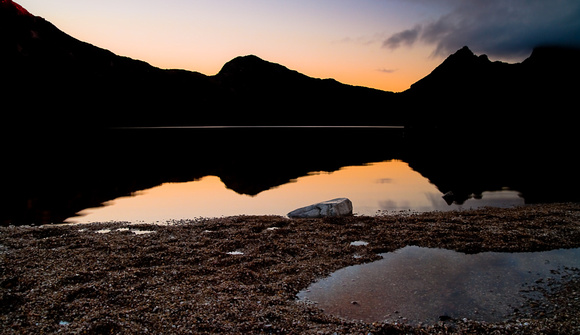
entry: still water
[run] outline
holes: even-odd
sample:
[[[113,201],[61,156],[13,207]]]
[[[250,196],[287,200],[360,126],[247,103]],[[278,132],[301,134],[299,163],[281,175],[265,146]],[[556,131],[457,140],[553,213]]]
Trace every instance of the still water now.
[[[129,197],[122,197],[105,203],[103,207],[86,209],[78,213],[76,217],[69,218],[67,222],[81,223],[111,221],[148,222],[166,222],[171,220],[238,215],[285,215],[292,210],[306,205],[339,197],[347,197],[353,202],[354,212],[360,215],[370,215],[401,211],[417,211],[448,210],[486,206],[495,206],[508,207],[524,204],[524,199],[515,191],[506,190],[493,192],[484,192],[482,199],[469,199],[461,205],[449,205],[442,199],[443,194],[427,179],[400,160],[390,160],[363,165],[343,167],[333,172],[312,172],[283,185],[263,191],[253,196],[240,194],[230,189],[216,176],[206,176],[190,182],[167,183],[136,193]]]
[[[490,322],[497,322],[506,319],[516,308],[521,309],[528,299],[542,299],[542,294],[534,289],[539,287],[546,289],[560,282],[568,275],[576,275],[572,269],[580,267],[580,249],[562,249],[543,252],[510,253],[487,252],[476,254],[465,254],[449,250],[408,246],[394,252],[381,254],[384,259],[374,262],[340,269],[328,277],[317,282],[298,294],[299,299],[316,303],[316,306],[331,314],[346,318],[373,322],[382,321],[415,324],[422,323],[434,323],[444,318],[469,319]]]

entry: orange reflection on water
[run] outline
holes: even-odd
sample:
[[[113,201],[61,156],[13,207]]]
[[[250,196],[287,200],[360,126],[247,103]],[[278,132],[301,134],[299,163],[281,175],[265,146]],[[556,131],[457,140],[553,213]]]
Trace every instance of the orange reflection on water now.
[[[80,217],[70,218],[68,222],[129,221],[162,222],[174,219],[189,219],[197,217],[214,217],[238,215],[285,215],[292,210],[306,205],[339,197],[347,197],[353,202],[354,212],[358,214],[373,215],[379,211],[409,209],[422,211],[448,208],[437,188],[421,175],[410,168],[407,163],[395,160],[359,166],[349,166],[333,172],[316,172],[296,179],[291,182],[260,193],[255,196],[241,195],[227,188],[219,178],[214,176],[207,176],[195,181],[180,183],[168,183],[140,192],[133,196],[120,198],[106,203],[104,207],[85,210],[79,213]]]

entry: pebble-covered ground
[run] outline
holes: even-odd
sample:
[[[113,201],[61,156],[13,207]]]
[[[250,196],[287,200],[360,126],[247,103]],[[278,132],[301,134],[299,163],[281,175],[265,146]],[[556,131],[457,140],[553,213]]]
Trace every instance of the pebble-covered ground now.
[[[525,206],[511,209],[483,209],[470,211],[388,215],[382,216],[292,220],[273,216],[252,217],[248,216],[182,221],[167,226],[118,223],[58,226],[0,228],[0,334],[41,334],[54,333],[77,334],[178,334],[197,333],[388,334],[580,334],[580,278],[578,269],[570,269],[564,281],[546,290],[544,300],[534,301],[504,322],[492,324],[467,320],[446,320],[434,325],[413,326],[402,324],[376,323],[371,324],[341,319],[326,314],[314,305],[296,301],[296,294],[313,282],[345,266],[376,260],[379,254],[409,245],[446,248],[468,253],[487,251],[536,251],[563,248],[580,247],[580,203]],[[350,245],[354,241],[362,241],[368,245]]]

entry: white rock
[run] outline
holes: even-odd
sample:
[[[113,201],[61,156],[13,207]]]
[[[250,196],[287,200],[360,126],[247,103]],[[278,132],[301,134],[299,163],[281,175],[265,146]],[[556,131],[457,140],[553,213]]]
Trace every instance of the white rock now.
[[[351,246],[367,246],[368,244],[368,242],[364,241],[355,241],[350,243]]]
[[[347,198],[338,198],[336,199],[330,200],[297,209],[288,213],[288,217],[293,218],[318,218],[330,216],[338,216],[351,215],[353,211],[352,202]]]

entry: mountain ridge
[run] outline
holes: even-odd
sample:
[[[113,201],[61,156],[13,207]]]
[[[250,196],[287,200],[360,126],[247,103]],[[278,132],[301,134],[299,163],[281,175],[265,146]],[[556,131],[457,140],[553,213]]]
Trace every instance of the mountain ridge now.
[[[58,127],[72,124],[84,127],[188,125],[228,124],[233,125],[324,125],[365,123],[376,119],[374,107],[390,93],[377,90],[346,85],[333,80],[312,78],[278,64],[268,62],[255,56],[238,57],[225,64],[218,74],[210,77],[194,71],[158,69],[145,62],[121,56],[73,38],[42,18],[33,16],[23,17],[2,9],[4,19],[0,26],[7,36],[0,41],[2,53],[1,72],[12,83],[8,90],[16,99],[27,100],[28,117],[10,115],[10,124],[26,127],[33,123],[35,132],[49,124]],[[344,112],[360,108],[369,111],[360,113],[359,118],[342,120],[329,111]],[[34,93],[38,98],[30,100],[31,83],[36,83]],[[239,71],[244,67],[252,71]]]
[[[577,80],[580,75],[580,50],[576,49],[556,47],[537,47],[524,62],[511,64],[497,61],[491,62],[486,55],[475,55],[465,47],[450,56],[429,74],[414,84],[406,91],[402,93],[411,111],[408,119],[410,124],[423,128],[437,128],[440,133],[453,132],[459,137],[465,137],[475,133],[495,130],[517,137],[534,138],[538,134],[571,134],[571,125],[563,120],[570,120],[576,116],[570,112],[570,106],[576,106],[575,93],[580,87]]]
[[[476,55],[466,46],[447,58],[429,74],[400,94],[340,83],[333,79],[314,78],[252,55],[237,57],[226,63],[216,75],[209,76],[193,71],[160,69],[145,62],[118,55],[70,36],[42,18],[33,15],[10,0],[2,0],[0,8],[2,39],[0,43],[0,71],[7,80],[1,88],[12,97],[25,101],[26,116],[7,115],[8,124],[25,127],[36,123],[35,131],[46,126],[74,125],[84,127],[194,125],[228,124],[234,125],[396,125],[451,129],[480,129],[502,123],[512,129],[529,116],[521,111],[539,106],[544,109],[561,108],[573,102],[572,96],[578,85],[574,77],[578,75],[578,50],[549,47],[536,48],[523,63],[511,64],[490,61],[486,55]],[[466,122],[464,116],[486,114],[490,115],[482,122]],[[553,86],[543,92],[547,82]],[[565,79],[575,85],[564,84]]]

